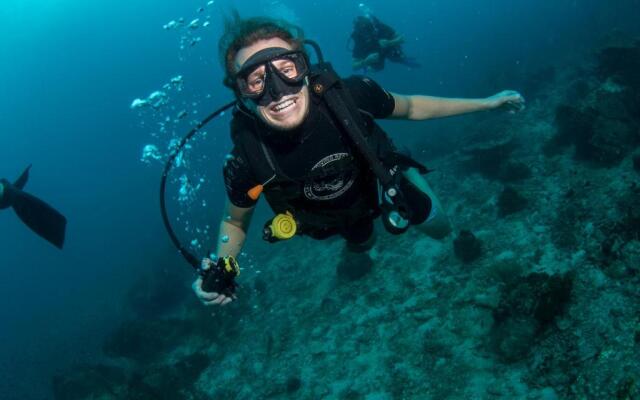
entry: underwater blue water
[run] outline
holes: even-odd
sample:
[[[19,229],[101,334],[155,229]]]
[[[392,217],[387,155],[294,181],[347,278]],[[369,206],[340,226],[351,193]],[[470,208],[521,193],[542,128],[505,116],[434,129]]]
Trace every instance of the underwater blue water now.
[[[99,359],[102,339],[123,316],[123,297],[136,277],[157,265],[188,270],[176,255],[167,262],[167,254],[174,255],[160,221],[156,196],[161,166],[139,162],[143,146],[152,142],[166,147],[168,138],[153,138],[153,119],[141,126],[141,117],[128,107],[135,98],[146,96],[177,75],[184,75],[185,87],[175,98],[177,109],[198,99],[193,118],[200,117],[232,97],[222,85],[216,47],[222,12],[235,7],[245,16],[265,14],[295,18],[309,37],[317,40],[340,73],[350,74],[350,54],[346,47],[352,20],[359,12],[358,1],[240,1],[218,0],[204,12],[211,17],[211,26],[198,32],[203,40],[192,48],[180,50],[180,32],[162,30],[163,25],[182,16],[188,21],[198,17],[197,8],[206,6],[206,1],[96,0],[3,0],[0,9],[0,177],[13,179],[30,163],[34,164],[27,190],[41,197],[63,212],[69,220],[65,250],[60,252],[25,229],[10,210],[0,213],[0,399],[49,399],[51,376],[74,364]],[[372,76],[386,88],[397,93],[426,93],[434,95],[480,97],[502,89],[494,83],[514,71],[534,70],[555,60],[589,52],[613,28],[638,34],[639,0],[620,0],[615,2],[570,0],[548,1],[528,0],[370,1],[366,3],[378,17],[406,35],[406,51],[424,64],[422,69],[407,73],[403,67],[389,63],[387,69]],[[215,148],[208,173],[210,189],[217,194],[200,213],[216,224],[223,198],[220,174],[221,158],[231,145],[224,123],[219,123],[209,137]],[[424,128],[435,136],[452,121],[438,121]],[[412,143],[400,133],[396,136],[399,143]],[[403,131],[401,123],[394,130]]]

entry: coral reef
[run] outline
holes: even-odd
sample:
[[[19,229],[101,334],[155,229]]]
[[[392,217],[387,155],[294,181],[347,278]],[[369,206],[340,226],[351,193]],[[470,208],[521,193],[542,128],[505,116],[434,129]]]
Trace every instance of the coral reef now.
[[[580,89],[572,96],[566,99],[572,103],[559,105],[556,110],[555,121],[557,128],[556,136],[546,144],[545,153],[550,156],[558,153],[565,147],[571,145],[575,146],[575,155],[578,160],[586,161],[595,166],[609,167],[620,163],[640,142],[640,79],[637,72],[640,68],[640,48],[637,43],[634,47],[613,47],[604,49],[600,52],[596,69],[596,75],[600,80],[591,88],[583,81],[579,81]]]
[[[326,399],[639,399],[640,353],[640,188],[638,182],[639,86],[638,46],[603,49],[594,60],[580,59],[573,65],[558,65],[522,79],[536,89],[542,101],[530,101],[526,112],[516,117],[484,114],[455,138],[441,141],[444,155],[435,160],[439,172],[428,177],[460,235],[437,241],[412,228],[398,236],[380,233],[370,254],[343,258],[344,244],[338,240],[316,242],[301,237],[273,246],[252,243],[246,251],[252,254],[251,262],[244,260],[237,301],[218,309],[202,308],[182,286],[168,299],[157,299],[166,288],[136,289],[129,302],[139,318],[118,328],[104,343],[105,360],[101,365],[81,366],[53,380],[55,399]]]

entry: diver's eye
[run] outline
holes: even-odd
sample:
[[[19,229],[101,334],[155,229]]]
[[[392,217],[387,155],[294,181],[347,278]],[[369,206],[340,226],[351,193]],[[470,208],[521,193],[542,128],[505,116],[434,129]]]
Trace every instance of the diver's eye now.
[[[259,76],[248,77],[247,82],[248,89],[252,92],[260,92],[264,86],[264,75]]]
[[[289,60],[284,60],[280,62],[279,62],[276,67],[280,73],[289,78],[294,78],[298,75],[295,63]]]

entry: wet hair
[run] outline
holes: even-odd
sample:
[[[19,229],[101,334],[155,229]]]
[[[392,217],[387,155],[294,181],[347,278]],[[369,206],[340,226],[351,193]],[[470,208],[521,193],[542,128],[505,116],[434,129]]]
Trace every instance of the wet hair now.
[[[224,32],[219,41],[218,48],[221,63],[225,71],[226,75],[224,81],[225,86],[229,87],[233,87],[233,82],[232,77],[235,72],[234,68],[235,58],[238,52],[243,48],[251,45],[261,40],[265,40],[275,38],[279,38],[290,44],[294,50],[304,50],[303,42],[304,38],[303,32],[301,28],[280,19],[274,19],[266,17],[255,17],[246,19],[242,19],[237,11],[233,11],[231,16],[226,18],[224,22]]]

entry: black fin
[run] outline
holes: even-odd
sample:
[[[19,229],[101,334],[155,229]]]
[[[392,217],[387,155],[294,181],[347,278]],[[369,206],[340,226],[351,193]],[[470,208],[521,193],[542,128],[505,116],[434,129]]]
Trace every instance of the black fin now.
[[[20,190],[12,188],[12,205],[14,210],[20,219],[31,229],[40,236],[62,250],[65,241],[66,225],[67,221],[65,217],[46,203],[38,198]]]
[[[24,188],[28,180],[29,176],[29,172],[32,165],[30,164],[23,172],[17,180],[15,181],[13,185],[17,188],[21,190]]]

